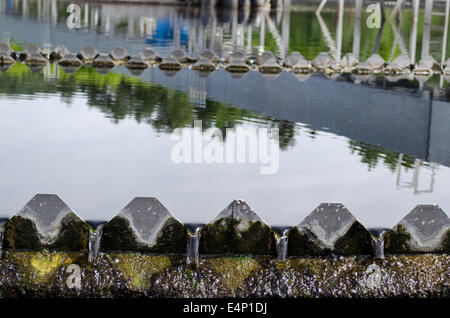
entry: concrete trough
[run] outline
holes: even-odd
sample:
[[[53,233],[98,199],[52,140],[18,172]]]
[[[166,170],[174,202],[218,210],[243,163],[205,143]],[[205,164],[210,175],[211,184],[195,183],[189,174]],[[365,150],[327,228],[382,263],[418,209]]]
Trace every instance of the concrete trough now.
[[[199,58],[197,61],[192,67],[193,70],[197,70],[203,72],[212,72],[216,70],[215,62],[214,64],[211,60],[204,57],[199,57]]]
[[[114,63],[118,65],[126,63],[130,58],[130,55],[126,49],[121,47],[116,47],[111,51],[109,55],[110,57],[114,62]]]
[[[63,67],[73,67],[77,68],[81,66],[82,66],[82,62],[78,57],[78,56],[72,53],[70,53],[65,55],[59,60],[58,64]]]
[[[416,76],[426,76],[430,75],[430,76],[436,73],[441,74],[442,70],[440,66],[437,62],[432,56],[429,55],[424,57],[415,65],[414,69],[414,73]]]
[[[48,61],[44,56],[39,53],[28,54],[25,60],[25,64],[32,66],[46,65],[48,62]]]
[[[295,74],[300,73],[311,73],[312,71],[312,66],[311,62],[306,60],[299,52],[293,52],[284,60],[283,64],[288,70]]]
[[[353,71],[355,67],[359,62],[357,58],[351,53],[346,53],[339,63],[339,67],[341,68],[343,72],[349,73]]]
[[[183,67],[179,60],[174,57],[175,56],[170,55],[165,58],[162,61],[159,65],[159,67],[161,70],[168,71],[176,71],[176,72],[182,69]]]
[[[187,231],[186,227],[173,216],[161,203],[157,198],[149,198],[139,197],[134,199],[116,216],[104,225],[100,247],[100,251],[136,251],[156,253],[186,253]]]
[[[116,65],[109,55],[105,54],[99,54],[92,63],[92,66],[97,69],[105,69],[109,71],[110,70],[116,66]]]
[[[0,296],[6,297],[219,297],[450,297],[448,279],[450,275],[449,236],[449,218],[437,205],[419,205],[392,229],[374,238],[341,203],[323,203],[294,228],[282,231],[272,229],[242,200],[234,200],[212,221],[188,234],[187,227],[180,222],[155,198],[135,198],[116,216],[107,223],[92,227],[82,220],[56,195],[38,194],[18,213],[0,225]],[[382,249],[382,238],[386,245],[386,254],[371,255],[376,241]]]
[[[224,68],[234,78],[240,79],[249,71],[256,68],[267,78],[273,80],[283,71],[289,71],[301,81],[305,81],[313,71],[323,72],[326,77],[334,81],[343,73],[353,73],[358,82],[364,82],[371,78],[371,74],[383,73],[389,81],[395,82],[404,78],[411,79],[416,78],[420,83],[424,83],[434,74],[444,73],[446,80],[450,74],[447,61],[441,66],[431,57],[425,57],[415,65],[411,65],[409,57],[403,54],[396,57],[392,63],[388,64],[376,53],[372,54],[365,62],[359,62],[352,53],[348,53],[339,61],[335,61],[325,52],[320,53],[316,58],[311,61],[306,60],[299,52],[293,52],[282,62],[270,52],[265,52],[259,56],[248,56],[240,50],[235,51],[224,58],[219,58],[214,51],[207,49],[196,58],[189,57],[182,49],[177,49],[163,59],[151,48],[147,47],[136,56],[130,56],[125,48],[119,47],[113,49],[108,55],[99,53],[96,48],[89,46],[85,47],[75,56],[60,44],[50,55],[50,62],[57,62],[72,73],[84,64],[93,64],[100,73],[107,73],[116,65],[125,64],[133,75],[139,75],[149,66],[158,65],[168,77],[173,76],[184,67],[191,68],[204,77],[208,76],[218,68]],[[20,60],[29,65],[33,72],[40,72],[47,61],[40,48],[34,45],[29,45],[20,55]],[[14,61],[14,53],[8,44],[0,44],[0,64],[4,72]]]
[[[329,55],[329,54],[325,52],[321,52],[317,57],[312,60],[312,66],[317,70],[325,70],[331,67],[333,61]]]
[[[89,239],[89,227],[69,206],[56,195],[52,194],[37,194],[15,215],[7,221],[6,225],[3,245],[6,249],[15,250],[34,250],[51,249],[65,251],[77,251],[82,252],[87,251],[87,246]]]
[[[4,53],[10,55],[11,55],[15,53],[13,49],[12,49],[8,43],[0,43],[0,53]]]
[[[388,65],[384,68],[384,71],[385,75],[401,75],[408,74],[410,73],[412,68],[411,61],[409,56],[405,54],[401,54],[393,60],[393,62]]]
[[[217,63],[221,60],[220,59],[213,50],[209,49],[207,49],[200,54],[199,58],[204,58],[211,61],[211,62],[216,64]]]
[[[231,73],[246,73],[250,71],[250,68],[243,60],[239,59],[233,59],[226,65],[225,70]]]
[[[15,61],[9,54],[2,52],[0,52],[0,65],[11,65],[15,63]]]
[[[78,55],[79,58],[86,64],[91,64],[97,57],[100,53],[95,47],[91,46],[87,46],[83,48],[82,49]]]
[[[372,243],[372,237],[369,231],[340,203],[324,203],[320,205],[300,223],[289,232],[288,241],[288,255],[293,256],[315,255],[319,256],[332,254],[347,255],[371,255],[373,250]]]
[[[384,235],[386,253],[393,254],[428,253],[450,253],[450,220],[446,213],[437,205],[418,205],[396,225]]]
[[[274,232],[243,200],[234,200],[215,218],[202,228],[200,233],[201,237],[199,250],[201,254],[232,254],[237,255],[241,254],[254,255],[276,255],[276,241]]]
[[[24,49],[24,50],[20,52],[19,57],[20,60],[23,61],[27,60],[29,57],[33,56],[37,56],[39,55],[44,56],[40,48],[37,46],[33,44],[29,45]]]
[[[89,249],[89,226],[55,194],[37,194],[15,215],[6,222],[0,240],[4,249],[15,251],[28,250],[33,251],[45,249],[50,250],[85,252]],[[107,252],[123,252],[130,251],[146,253],[179,254],[187,253],[187,227],[179,221],[155,198],[138,197],[134,199],[103,227],[100,251]],[[286,234],[287,257],[343,255],[374,255],[374,250],[380,237],[375,238],[341,203],[322,203],[296,226],[291,228]],[[277,241],[280,235],[265,222],[243,200],[233,200],[218,216],[200,229],[199,251],[201,255],[242,255],[277,256]],[[403,254],[426,253],[442,254],[450,252],[450,220],[446,213],[437,205],[418,205],[395,226],[386,232],[383,237],[386,254]]]
[[[278,74],[282,72],[283,70],[281,66],[276,62],[275,58],[271,58],[266,60],[259,66],[259,71],[264,74]]]
[[[70,54],[73,54],[63,45],[59,45],[59,46],[55,48],[56,49],[52,51],[49,56],[50,61],[60,60],[66,56]]]
[[[175,49],[170,55],[176,59],[179,63],[184,64],[190,64],[195,63],[197,59],[193,58],[189,56],[181,49]]]
[[[139,57],[144,61],[151,65],[158,63],[159,63],[163,60],[162,59],[152,48],[145,48],[141,53],[140,51]]]
[[[125,65],[127,69],[132,70],[144,70],[148,68],[149,66],[147,62],[140,56],[132,56],[126,63]]]

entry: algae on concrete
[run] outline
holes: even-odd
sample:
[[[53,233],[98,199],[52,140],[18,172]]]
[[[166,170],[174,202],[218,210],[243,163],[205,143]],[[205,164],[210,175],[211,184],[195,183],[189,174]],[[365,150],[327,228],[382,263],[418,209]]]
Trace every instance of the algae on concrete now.
[[[239,255],[243,254],[260,255],[269,255],[276,256],[276,240],[274,231],[242,200],[235,200],[226,208],[213,220],[201,229],[201,237],[199,246],[200,254],[228,254]]]
[[[186,227],[181,223],[155,198],[135,198],[115,217],[104,225],[100,250],[103,251],[135,251],[155,253],[186,253],[187,233]]]
[[[323,203],[312,212],[298,225],[290,230],[288,237],[288,256],[314,256],[327,255],[332,253],[343,255],[368,255],[373,253],[372,248],[372,237],[370,233],[342,204],[336,203]]]
[[[450,253],[449,244],[450,238],[450,220],[446,213],[437,205],[418,205],[396,225],[384,235],[386,253],[402,254],[407,253]]]
[[[52,249],[62,251],[87,251],[89,239],[89,226],[56,195],[38,194],[26,204],[24,208],[14,216],[7,221],[5,232],[5,245],[6,249],[19,250],[31,250]]]

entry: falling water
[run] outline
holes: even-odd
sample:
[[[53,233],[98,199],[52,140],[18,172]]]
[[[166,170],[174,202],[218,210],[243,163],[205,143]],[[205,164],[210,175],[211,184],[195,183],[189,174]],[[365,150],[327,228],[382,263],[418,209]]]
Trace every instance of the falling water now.
[[[374,254],[375,258],[384,258],[384,235],[386,232],[386,230],[382,231],[381,231],[377,237],[374,237]]]
[[[3,243],[4,234],[6,226],[6,222],[0,222],[0,258],[2,257],[2,253]]]
[[[288,234],[289,230],[287,229],[285,229],[282,234],[278,241],[277,248],[278,260],[282,261],[286,261],[287,257],[288,238]]]
[[[104,226],[104,222],[103,224],[99,224],[96,228],[96,230],[90,232],[89,244],[89,248],[88,261],[91,263],[95,262],[97,258],[99,252],[103,226]]]
[[[195,231],[195,233],[188,232],[188,237],[187,254],[187,258],[186,260],[187,264],[193,264],[198,265],[199,259],[199,251],[200,231],[201,227],[197,227]]]

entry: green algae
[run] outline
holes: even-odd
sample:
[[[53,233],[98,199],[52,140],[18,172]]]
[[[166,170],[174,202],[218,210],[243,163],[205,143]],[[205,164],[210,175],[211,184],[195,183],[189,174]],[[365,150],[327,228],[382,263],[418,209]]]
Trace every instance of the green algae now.
[[[373,250],[372,243],[372,237],[369,231],[367,231],[363,225],[358,222],[354,222],[347,232],[334,243],[333,248],[327,248],[320,244],[316,235],[308,229],[304,227],[300,232],[296,226],[288,233],[288,255],[295,256],[325,256],[333,253],[341,255],[371,255]]]
[[[61,221],[61,228],[57,236],[52,244],[45,244],[41,243],[36,226],[33,221],[30,220],[17,215],[8,220],[5,231],[6,242],[5,247],[8,249],[34,251],[43,249],[43,248],[52,250],[63,251],[86,252],[88,248],[89,238],[89,226],[74,213],[68,213]]]
[[[384,235],[385,253],[394,254],[401,254],[405,253],[409,254],[414,252],[409,248],[409,243],[411,236],[407,231],[402,225],[398,224],[397,226],[390,230]]]
[[[129,220],[120,216],[116,216],[110,221],[104,225],[101,243],[101,250],[106,251],[131,251],[138,252],[161,253],[186,253],[187,230],[183,224],[173,218],[168,219],[159,232],[155,245],[149,246],[139,241],[130,224]]]
[[[173,265],[170,257],[161,255],[162,256],[137,254],[112,254],[111,256],[114,260],[114,265],[124,276],[127,280],[132,290],[142,291],[151,288],[151,279],[155,274],[159,274]]]
[[[232,254],[237,255],[241,254],[262,255],[276,255],[276,242],[275,235],[272,229],[261,222],[250,222],[248,229],[241,231],[238,230],[239,221],[231,218],[223,218],[202,228],[201,233],[201,239],[199,245],[199,251],[203,254]]]
[[[359,222],[354,222],[350,228],[345,235],[341,237],[335,242],[334,247],[334,252],[340,255],[373,255],[372,236],[368,230]]]
[[[208,260],[214,272],[220,277],[221,281],[233,291],[236,291],[240,285],[250,274],[252,272],[258,269],[259,265],[258,261],[253,258],[249,257],[238,257],[234,258],[213,258]]]
[[[17,252],[9,253],[8,256],[9,261],[16,265],[20,274],[24,277],[25,281],[33,282],[38,284],[51,282],[51,281],[63,267],[71,264],[77,262],[82,254],[76,253],[64,253],[45,250],[41,252]]]
[[[40,249],[39,238],[36,227],[32,221],[28,219],[23,218],[19,216],[13,216],[7,223],[5,230],[5,247],[8,249],[16,250],[20,249],[35,250]],[[20,235],[20,233],[27,233],[27,235]]]
[[[280,262],[272,258],[228,257],[200,258],[197,270],[186,269],[183,256],[148,255],[136,253],[130,254],[101,254],[98,261],[94,264],[87,263],[86,255],[78,253],[45,252],[8,252],[0,262],[0,294],[4,297],[133,297],[139,296],[162,297],[356,297],[449,297],[448,277],[450,277],[450,255],[421,254],[409,255],[391,255],[383,259],[375,259],[365,256],[317,257],[303,257],[289,258],[282,268],[278,266]],[[70,274],[66,268],[71,264],[80,265],[81,289],[68,289],[67,280]],[[374,287],[370,285],[372,272],[367,270],[372,267],[379,268],[379,285]]]
[[[445,253],[450,253],[450,230],[448,230],[444,235],[444,237],[442,243],[442,252]]]
[[[296,226],[289,231],[288,238],[288,255],[293,256],[305,256],[303,255],[316,256],[324,255],[328,254],[328,251],[323,249],[323,248],[314,242],[317,241],[317,237],[308,229],[303,229],[301,233]]]

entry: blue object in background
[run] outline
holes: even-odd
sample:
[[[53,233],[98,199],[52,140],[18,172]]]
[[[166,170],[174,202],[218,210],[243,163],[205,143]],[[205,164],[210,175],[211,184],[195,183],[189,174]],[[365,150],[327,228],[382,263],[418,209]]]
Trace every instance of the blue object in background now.
[[[6,6],[6,12],[8,13],[12,13],[13,11],[13,0],[8,0]]]
[[[170,18],[166,17],[162,18],[158,18],[156,24],[156,29],[153,34],[151,38],[147,38],[144,40],[145,44],[149,44],[153,46],[167,46],[167,44],[174,41],[174,27],[175,26],[171,25]],[[189,37],[188,33],[188,29],[180,19],[178,25],[180,33],[180,45],[187,45]]]

